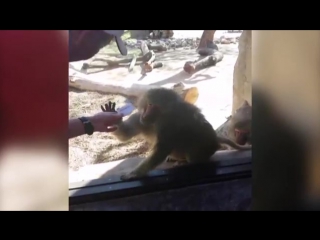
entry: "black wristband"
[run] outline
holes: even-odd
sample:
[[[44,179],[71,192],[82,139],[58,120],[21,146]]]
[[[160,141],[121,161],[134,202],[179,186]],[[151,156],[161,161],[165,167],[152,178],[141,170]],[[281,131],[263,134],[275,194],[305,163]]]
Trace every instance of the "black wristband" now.
[[[92,135],[94,131],[94,128],[92,124],[88,118],[86,117],[80,117],[79,119],[82,123],[84,127],[85,131],[86,134],[88,135]]]

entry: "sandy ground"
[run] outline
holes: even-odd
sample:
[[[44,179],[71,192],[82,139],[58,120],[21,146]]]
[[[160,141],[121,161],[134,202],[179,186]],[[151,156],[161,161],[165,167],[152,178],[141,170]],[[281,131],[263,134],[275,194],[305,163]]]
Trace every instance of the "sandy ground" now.
[[[202,111],[214,128],[220,126],[231,113],[232,99],[232,89],[233,69],[238,53],[238,48],[237,44],[232,44],[228,45],[219,45],[219,49],[225,54],[223,61],[217,64],[217,66],[203,70],[191,76],[186,75],[181,69],[186,61],[197,59],[198,57],[194,50],[182,50],[160,54],[156,55],[164,64],[163,68],[155,70],[142,80],[136,80],[141,78],[139,66],[129,75],[126,69],[118,69],[101,72],[96,74],[106,81],[113,81],[130,83],[149,84],[160,86],[172,85],[181,81],[187,86],[197,86],[199,90],[199,98],[196,104]],[[110,134],[99,133],[95,133],[91,136],[80,136],[69,141],[69,154],[70,170],[76,170],[86,165],[113,161],[126,158],[139,156],[142,157],[146,156],[148,146],[144,141],[138,138],[126,143],[121,143]],[[111,101],[115,101],[118,107],[125,105],[126,98],[122,96],[92,92],[80,92],[70,88],[69,95],[69,118],[93,114],[101,110],[100,105]],[[175,37],[201,37],[202,31],[179,31],[175,33]],[[219,38],[224,32],[219,30],[215,38]],[[105,57],[105,53],[110,51],[103,50],[100,55]],[[73,65],[80,67],[83,62],[78,62]]]
[[[144,157],[148,148],[146,143],[142,139],[138,138],[132,140],[126,143],[121,143],[110,133],[95,133],[91,136],[85,135],[69,140],[69,167],[73,170],[78,170],[79,168],[89,164],[95,164],[118,160],[131,157]],[[93,92],[81,92],[74,89],[69,89],[69,116],[70,118],[93,115],[101,110],[100,106],[111,101],[116,103],[116,107],[121,107],[125,105],[127,99],[124,97],[119,95],[115,95]]]

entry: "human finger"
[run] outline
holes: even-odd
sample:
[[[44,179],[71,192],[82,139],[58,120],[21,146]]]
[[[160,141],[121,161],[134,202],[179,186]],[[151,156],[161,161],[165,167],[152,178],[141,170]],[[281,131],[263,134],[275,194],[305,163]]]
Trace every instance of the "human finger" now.
[[[106,105],[107,105],[110,112],[116,112],[115,107],[116,103],[114,102],[109,101],[108,105],[107,103]]]
[[[102,104],[101,106],[101,110],[104,112],[106,112],[106,110],[103,106]]]
[[[106,103],[105,106],[106,111],[108,112],[112,111],[110,109],[110,102],[108,103]]]

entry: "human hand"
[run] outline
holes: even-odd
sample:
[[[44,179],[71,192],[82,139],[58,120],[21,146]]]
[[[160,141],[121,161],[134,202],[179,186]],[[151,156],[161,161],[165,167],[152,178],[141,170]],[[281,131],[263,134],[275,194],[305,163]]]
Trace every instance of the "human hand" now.
[[[101,108],[103,112],[116,112],[115,108],[116,104],[116,103],[109,101],[109,103],[107,104],[104,105],[106,106],[101,105]]]
[[[96,132],[112,132],[118,129],[117,128],[115,125],[122,121],[123,115],[116,112],[100,112],[96,114],[89,118]]]

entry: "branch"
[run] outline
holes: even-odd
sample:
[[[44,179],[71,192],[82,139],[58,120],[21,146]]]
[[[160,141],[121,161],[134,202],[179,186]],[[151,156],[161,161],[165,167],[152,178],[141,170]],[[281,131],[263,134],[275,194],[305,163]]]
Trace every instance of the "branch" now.
[[[190,74],[192,74],[203,69],[216,65],[216,63],[222,61],[223,57],[223,55],[221,52],[217,51],[216,50],[213,54],[213,55],[208,56],[200,60],[197,60],[193,62],[191,61],[186,62],[184,66],[184,71],[185,71]]]
[[[130,97],[135,97],[137,98],[150,89],[154,88],[158,88],[158,86],[154,85],[133,84],[126,82],[108,81],[103,78],[99,77],[95,77],[91,75],[87,75],[73,69],[74,68],[69,68],[69,86],[76,88],[80,90],[89,91],[96,91],[105,93],[116,94],[124,95]],[[178,83],[171,87],[173,89],[187,101],[191,103],[195,103],[198,98],[199,93],[197,88],[193,87],[185,89],[185,87],[182,83]]]

